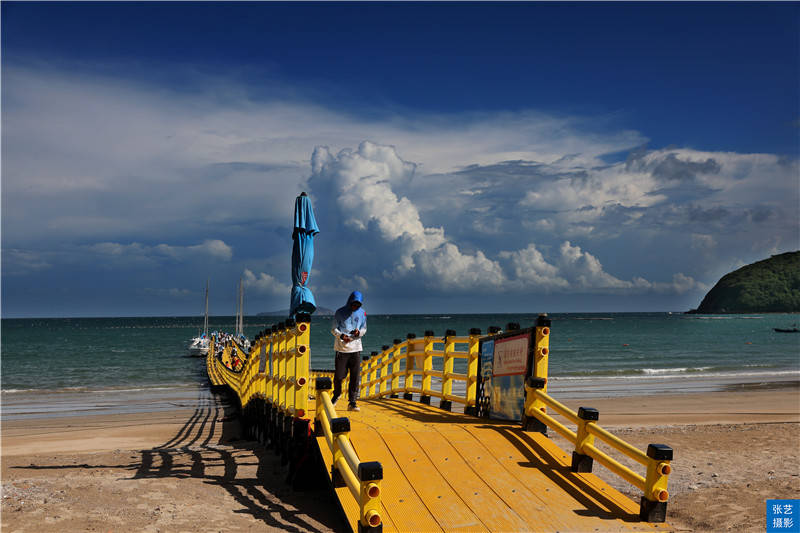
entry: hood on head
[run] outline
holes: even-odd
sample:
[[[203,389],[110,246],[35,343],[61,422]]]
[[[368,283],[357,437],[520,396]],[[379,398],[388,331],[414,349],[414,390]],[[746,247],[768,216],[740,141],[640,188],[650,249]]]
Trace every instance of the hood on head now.
[[[353,291],[350,295],[347,302],[348,307],[352,302],[357,302],[363,305],[363,298],[362,294],[358,291]]]

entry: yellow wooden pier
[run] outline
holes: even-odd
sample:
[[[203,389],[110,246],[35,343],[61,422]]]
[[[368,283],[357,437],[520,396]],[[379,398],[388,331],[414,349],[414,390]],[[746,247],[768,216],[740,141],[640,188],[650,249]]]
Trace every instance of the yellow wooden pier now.
[[[666,531],[667,486],[672,449],[655,443],[643,453],[600,427],[596,410],[582,407],[576,413],[547,395],[547,359],[549,352],[549,320],[541,318],[531,332],[531,374],[526,378],[523,422],[494,420],[481,416],[478,371],[480,341],[504,336],[500,330],[481,336],[477,330],[462,338],[449,331],[441,338],[428,331],[420,338],[410,334],[405,341],[398,340],[362,361],[361,412],[337,411],[330,398],[331,375],[310,371],[308,364],[310,320],[302,315],[263,331],[255,338],[249,355],[230,342],[216,358],[213,343],[206,363],[211,385],[230,388],[241,401],[244,423],[251,436],[273,446],[284,457],[295,480],[316,473],[308,466],[320,458],[352,530],[413,532],[448,531]],[[635,502],[590,472],[595,461],[642,491],[641,501]],[[623,465],[600,448],[629,457],[642,465],[643,475]],[[555,430],[575,447],[565,452],[546,436],[547,429]],[[239,371],[232,370],[233,352],[245,363]],[[454,373],[457,359],[466,360],[466,373]],[[454,393],[456,381],[464,382],[463,395]],[[465,412],[452,412],[453,403],[462,405]]]

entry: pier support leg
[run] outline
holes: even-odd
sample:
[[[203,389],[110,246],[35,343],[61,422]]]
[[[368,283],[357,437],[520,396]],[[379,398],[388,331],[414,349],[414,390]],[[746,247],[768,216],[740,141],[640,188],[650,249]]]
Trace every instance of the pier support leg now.
[[[292,484],[293,489],[298,490],[303,490],[308,488],[312,480],[312,476],[309,467],[312,463],[309,459],[309,441],[310,421],[306,419],[300,419],[294,418],[292,426],[292,447],[290,451],[290,463],[287,481]]]
[[[522,416],[522,426],[524,431],[535,432],[539,432],[543,434],[543,435],[547,435],[547,425],[542,422],[534,417],[530,417],[524,414]]]
[[[441,400],[439,407],[443,410],[448,411],[452,411],[452,402],[449,400]]]
[[[403,399],[408,400],[413,400],[413,394],[411,393],[404,393],[403,395]]]
[[[580,454],[574,451],[573,450],[572,455],[571,471],[577,473],[588,473],[592,472],[593,464],[593,458],[587,455]]]
[[[661,523],[665,522],[666,516],[667,502],[650,501],[644,496],[642,496],[640,506],[640,520],[655,523]]]
[[[431,401],[431,396],[427,395],[421,395],[420,400],[421,403],[428,405],[430,405]]]

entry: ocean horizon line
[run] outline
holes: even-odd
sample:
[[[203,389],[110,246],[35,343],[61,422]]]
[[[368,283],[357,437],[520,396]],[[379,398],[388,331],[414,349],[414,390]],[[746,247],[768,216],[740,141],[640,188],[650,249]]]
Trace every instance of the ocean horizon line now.
[[[539,311],[467,312],[429,311],[414,313],[372,312],[368,315],[379,316],[430,316],[437,319],[443,316],[488,316],[537,315],[541,314],[554,315],[587,315],[610,314],[618,315],[659,314],[686,315],[696,317],[707,317],[711,316],[730,317],[745,315],[798,315],[800,312],[764,312],[742,313],[691,313],[687,310],[683,311],[669,310],[646,310],[634,311],[602,310],[600,311]],[[52,316],[1,316],[0,320],[56,320],[79,319],[127,319],[150,318],[170,318],[175,319],[202,318],[201,314],[178,315],[172,314],[155,314],[151,315],[137,314],[135,315],[74,315]],[[245,314],[244,318],[258,319],[279,318],[279,315],[263,314]],[[234,314],[224,315],[209,315],[209,319],[220,318],[234,318]],[[333,315],[315,315],[329,317]]]

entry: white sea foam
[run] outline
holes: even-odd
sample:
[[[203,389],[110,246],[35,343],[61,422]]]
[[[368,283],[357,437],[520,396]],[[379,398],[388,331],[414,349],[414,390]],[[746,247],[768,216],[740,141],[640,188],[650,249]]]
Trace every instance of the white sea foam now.
[[[654,375],[675,373],[694,372],[700,372],[708,370],[714,367],[710,366],[706,366],[702,367],[692,367],[670,368],[645,368],[641,369],[641,373],[648,375]]]
[[[680,369],[659,369],[662,370],[672,370],[672,373],[664,372],[644,374],[579,376],[552,376],[547,379],[550,381],[580,381],[617,380],[636,381],[640,380],[673,378],[690,379],[729,378],[766,378],[795,376],[800,377],[800,370],[763,371],[759,372],[736,371],[700,372],[694,373],[681,372]]]

